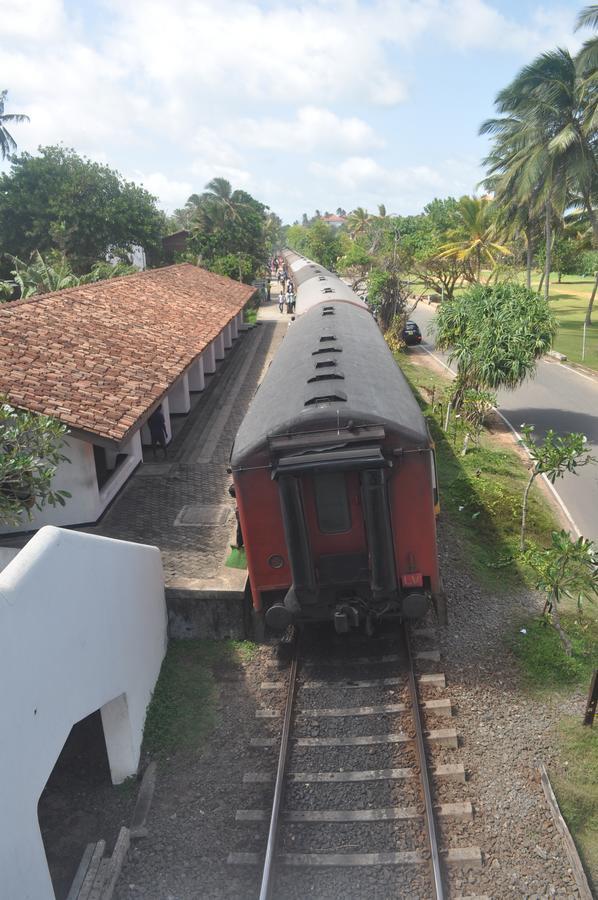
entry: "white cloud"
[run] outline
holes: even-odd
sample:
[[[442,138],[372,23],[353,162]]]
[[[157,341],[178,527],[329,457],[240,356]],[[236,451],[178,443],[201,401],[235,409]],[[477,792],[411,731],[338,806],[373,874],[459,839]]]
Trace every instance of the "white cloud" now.
[[[457,195],[473,192],[481,177],[480,169],[476,161],[468,159],[448,159],[434,167],[426,165],[404,166],[383,166],[371,157],[348,157],[335,167],[312,162],[309,169],[312,174],[326,183],[328,190],[332,184],[337,194],[342,191],[343,206],[350,208],[359,205],[371,208],[383,201],[390,213],[416,212],[436,196]]]
[[[503,14],[500,9],[481,0],[451,0],[439,5],[435,17],[435,26],[451,44],[461,49],[485,49],[502,52],[516,52],[525,54],[526,60],[555,45],[566,46],[574,53],[581,44],[581,39],[573,35],[574,13],[569,9],[552,9],[548,12],[541,7],[537,8],[526,25]]]
[[[141,184],[151,193],[158,197],[162,207],[168,211],[178,207],[182,207],[194,189],[191,182],[172,180],[163,173],[158,171],[145,174],[136,169],[131,177],[136,183]]]
[[[330,110],[313,106],[305,106],[298,109],[294,119],[278,119],[271,117],[260,119],[242,119],[234,129],[242,144],[263,149],[275,149],[290,152],[311,152],[317,149],[338,150],[344,152],[384,146],[385,142],[375,134],[370,125],[356,117],[341,117]]]
[[[479,51],[470,76],[501,53],[511,54],[514,70],[541,50],[560,44],[575,48],[583,38],[572,34],[575,11],[558,0],[538,0],[546,5],[508,13],[489,0],[175,0],[123,3],[119,0],[28,0],[3,0],[0,21],[0,70],[9,74],[9,112],[27,112],[32,122],[11,129],[21,150],[34,151],[38,145],[60,142],[127,172],[137,170],[166,207],[178,206],[216,174],[282,206],[325,206],[317,194],[329,185],[355,199],[341,202],[360,205],[393,195],[397,211],[427,192],[470,192],[480,176],[474,163],[454,161],[432,166],[410,157],[408,139],[392,147],[393,110],[402,103],[403,116],[412,109],[405,102],[425,81],[428,67],[435,73],[464,52]],[[310,163],[301,169],[297,159],[298,153],[309,155]],[[413,164],[398,165],[397,158]]]

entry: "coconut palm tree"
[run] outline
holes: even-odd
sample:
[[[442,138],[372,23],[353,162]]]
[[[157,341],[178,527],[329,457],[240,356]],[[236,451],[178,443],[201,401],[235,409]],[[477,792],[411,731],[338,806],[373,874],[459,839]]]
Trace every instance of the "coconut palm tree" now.
[[[4,111],[7,94],[7,90],[0,91],[0,153],[3,160],[17,149],[17,145],[14,139],[8,131],[6,127],[6,123],[17,123],[29,121],[29,116],[22,114],[6,114]]]
[[[233,191],[230,183],[227,179],[220,177],[214,177],[206,186],[205,191],[201,199],[213,204],[220,210],[224,221],[237,221],[240,217],[240,208],[245,205],[238,195],[239,191]]]
[[[459,223],[450,236],[452,240],[441,247],[441,251],[438,255],[439,259],[453,258],[460,261],[472,261],[476,275],[476,280],[480,283],[482,263],[488,264],[495,269],[499,255],[510,255],[510,248],[494,240],[495,226],[491,201],[486,197],[479,198],[463,196],[457,206],[456,213]]]
[[[581,75],[587,75],[598,70],[598,36],[594,36],[585,42],[579,52],[576,59],[577,68]],[[598,5],[590,5],[581,10],[578,16],[576,24],[576,30],[583,28],[587,28],[598,29]]]
[[[347,222],[347,228],[351,236],[355,239],[367,233],[371,221],[371,217],[367,211],[361,207],[358,207],[350,213]]]
[[[499,93],[495,103],[503,118],[489,120],[482,125],[480,132],[495,134],[495,150],[499,162],[494,170],[503,174],[513,196],[523,201],[534,192],[536,204],[543,206],[545,222],[546,260],[544,284],[545,297],[548,298],[553,224],[555,217],[562,217],[572,192],[579,194],[592,226],[594,246],[598,248],[598,222],[594,202],[598,187],[598,171],[593,138],[587,128],[587,89],[568,50],[559,49],[542,54],[521,70],[512,83]]]

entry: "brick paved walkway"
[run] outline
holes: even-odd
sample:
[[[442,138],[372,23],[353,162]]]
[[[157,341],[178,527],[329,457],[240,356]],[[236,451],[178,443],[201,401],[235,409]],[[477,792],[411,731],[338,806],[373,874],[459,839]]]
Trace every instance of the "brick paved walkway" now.
[[[263,319],[257,326],[241,335],[214,376],[210,377],[205,391],[200,395],[188,417],[175,417],[175,436],[169,447],[166,461],[147,458],[129,481],[98,525],[83,530],[115,538],[158,545],[161,549],[166,583],[171,586],[186,581],[202,581],[213,579],[222,568],[235,532],[234,503],[227,493],[231,480],[226,470],[234,437],[264,372],[286,331],[286,316],[279,322],[270,317],[271,303],[265,309]],[[215,507],[226,520],[217,526],[174,524],[186,506]]]

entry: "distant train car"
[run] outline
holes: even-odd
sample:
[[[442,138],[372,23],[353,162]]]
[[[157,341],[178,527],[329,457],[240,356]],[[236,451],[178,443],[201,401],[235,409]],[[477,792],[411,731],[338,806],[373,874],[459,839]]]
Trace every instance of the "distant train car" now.
[[[231,464],[245,548],[255,617],[278,631],[295,622],[333,621],[338,633],[363,623],[368,630],[385,617],[421,618],[434,600],[441,622],[445,616],[438,571],[435,518],[436,480],[433,448],[424,418],[405,380],[370,313],[352,291],[329,272],[325,276],[332,291],[314,302],[312,289],[320,275],[314,271],[302,282],[300,272],[306,266],[295,266],[298,313],[301,308],[302,292],[311,285],[303,310],[286,335],[238,431],[231,454]]]
[[[363,300],[344,282],[333,273],[316,263],[289,250],[285,250],[283,254],[288,272],[294,283],[297,299],[295,313],[299,316],[318,304],[327,301],[349,302],[359,306],[367,308]]]

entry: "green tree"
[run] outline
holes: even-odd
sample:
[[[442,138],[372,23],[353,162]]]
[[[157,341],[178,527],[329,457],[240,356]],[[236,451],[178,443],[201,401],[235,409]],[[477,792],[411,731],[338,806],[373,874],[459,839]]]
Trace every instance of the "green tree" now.
[[[464,196],[459,200],[456,210],[457,224],[450,235],[450,239],[442,248],[438,255],[440,259],[453,258],[459,261],[472,261],[477,282],[481,280],[482,263],[494,270],[501,255],[510,255],[510,249],[495,240],[494,208],[487,197],[480,198]]]
[[[194,209],[188,246],[190,252],[195,254],[200,264],[219,272],[232,270],[231,256],[237,257],[236,278],[250,283],[264,266],[272,241],[280,232],[280,220],[272,219],[265,206],[245,191],[233,190],[229,182],[221,178],[215,178],[206,185],[207,190],[202,195],[192,194],[187,203],[187,207]]]
[[[14,139],[7,129],[6,124],[13,123],[29,122],[29,116],[22,114],[9,114],[5,113],[5,106],[8,90],[4,90],[0,92],[0,153],[3,160],[17,149],[17,145]]]
[[[68,461],[62,450],[67,428],[50,417],[16,409],[7,402],[0,402],[0,522],[15,526],[19,525],[25,516],[31,518],[31,508],[41,509],[47,504],[53,506],[59,505],[63,506],[70,495],[67,491],[52,489],[52,481],[60,462]]]
[[[561,600],[566,598],[573,599],[581,612],[584,602],[594,602],[598,596],[598,550],[592,541],[581,536],[576,540],[572,540],[568,531],[552,532],[550,548],[530,547],[522,557],[534,572],[536,588],[545,594],[544,614],[558,633],[565,652],[569,657],[572,652],[571,642],[560,621],[559,606]]]
[[[54,249],[65,254],[77,274],[88,272],[96,262],[105,260],[109,252],[115,248],[124,253],[140,244],[149,254],[158,252],[165,217],[156,207],[155,198],[144,189],[126,181],[116,172],[103,165],[90,161],[63,147],[44,147],[36,157],[25,153],[11,159],[11,172],[0,176],[0,246],[12,256],[27,260],[36,249],[43,254]]]
[[[367,211],[361,207],[358,207],[350,213],[347,222],[347,229],[350,235],[354,238],[358,238],[367,234],[372,218]]]
[[[453,403],[456,408],[460,407],[464,392],[469,389],[482,390],[514,389],[535,371],[536,361],[550,349],[556,332],[556,320],[548,305],[534,292],[521,285],[509,282],[491,286],[474,285],[466,292],[441,305],[436,318],[436,344],[439,349],[449,351],[449,360],[457,363],[457,375],[454,385]]]
[[[523,494],[520,541],[521,550],[525,550],[525,533],[529,493],[536,478],[543,475],[547,477],[552,484],[568,472],[577,474],[577,469],[596,461],[591,455],[587,445],[587,438],[582,433],[572,433],[562,436],[558,435],[550,428],[541,444],[534,437],[534,426],[524,424],[520,427],[523,435],[522,443],[527,448],[531,462],[529,477]]]
[[[559,49],[542,54],[521,70],[511,84],[498,94],[496,105],[503,118],[485,121],[481,129],[482,133],[492,133],[498,138],[497,171],[501,171],[511,186],[511,194],[525,200],[534,191],[537,203],[545,208],[545,267],[544,290],[547,300],[551,267],[552,229],[554,220],[561,217],[572,196],[578,196],[591,224],[594,247],[598,248],[598,218],[594,205],[594,199],[598,185],[598,170],[595,152],[595,135],[591,127],[588,98],[595,94],[595,86],[590,86],[580,75],[578,66],[567,50]]]

